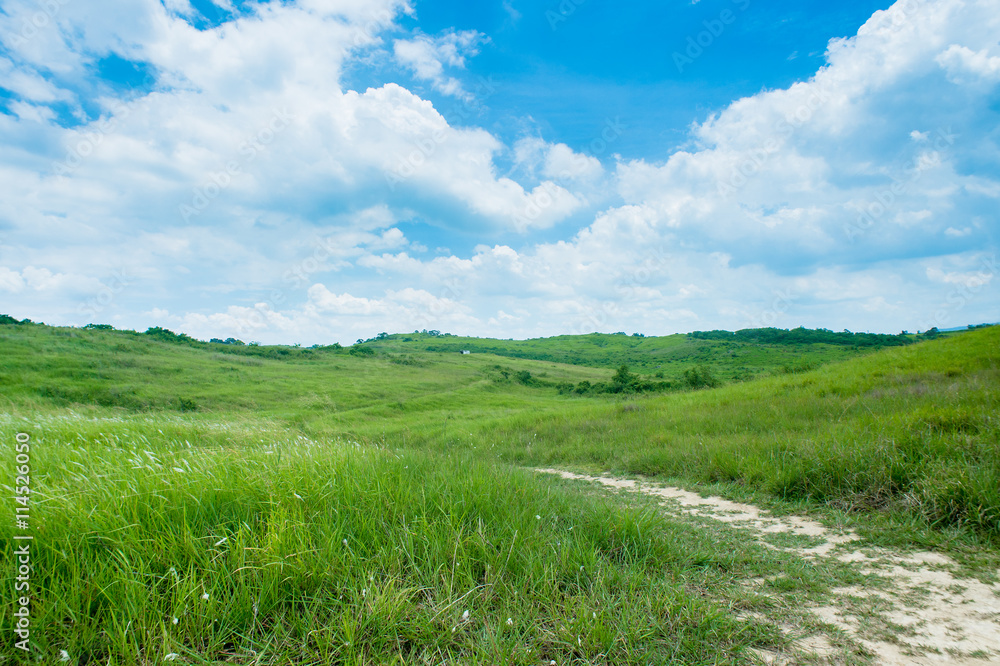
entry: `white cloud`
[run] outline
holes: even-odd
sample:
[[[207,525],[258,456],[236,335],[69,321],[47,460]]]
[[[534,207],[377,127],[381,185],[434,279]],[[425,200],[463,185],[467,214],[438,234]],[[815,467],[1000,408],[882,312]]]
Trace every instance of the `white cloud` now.
[[[986,48],[975,52],[964,46],[952,44],[942,53],[936,59],[939,64],[947,70],[950,79],[956,82],[963,82],[976,79],[991,83],[1000,81],[1000,56],[990,56]]]
[[[421,35],[409,40],[394,40],[393,50],[396,61],[413,72],[417,78],[430,81],[437,91],[471,102],[475,97],[464,89],[460,81],[445,74],[445,66],[464,70],[466,58],[477,55],[479,46],[488,40],[483,34],[473,30],[451,31],[436,37]]]
[[[25,282],[20,272],[11,270],[5,267],[0,266],[0,290],[12,293],[19,292],[25,288]]]
[[[357,298],[346,293],[342,294],[331,293],[323,284],[317,284],[309,289],[309,296],[310,302],[317,311],[338,314],[362,315],[381,314],[385,312],[385,307],[383,303],[365,298]]]
[[[775,248],[805,253],[813,263],[823,256],[854,251],[865,242],[879,242],[889,246],[922,239],[930,252],[937,248],[933,239],[945,230],[958,210],[975,204],[962,194],[983,180],[963,173],[962,161],[983,150],[977,139],[992,123],[987,91],[966,89],[962,97],[949,90],[957,83],[941,77],[941,51],[980,73],[993,71],[981,49],[995,40],[1000,23],[994,2],[955,2],[901,2],[873,16],[853,39],[831,41],[827,64],[811,79],[782,90],[767,91],[737,101],[693,128],[694,148],[676,153],[660,165],[638,160],[623,163],[618,169],[619,191],[627,202],[654,208],[665,224],[688,230],[688,242],[700,248],[725,247],[741,261],[775,261]],[[946,46],[958,38],[980,50]],[[940,90],[936,96],[928,96],[926,90]]]
[[[0,140],[42,130],[47,145],[62,146],[27,171],[6,161],[18,155],[13,150],[0,159],[0,172],[10,171],[0,209],[7,219],[18,220],[21,235],[70,237],[87,228],[101,228],[102,240],[154,233],[180,239],[186,226],[227,228],[250,244],[260,237],[252,224],[250,237],[241,232],[248,220],[284,217],[301,226],[318,200],[340,196],[369,208],[391,197],[402,203],[416,195],[434,200],[432,206],[459,207],[470,225],[523,230],[549,226],[580,208],[580,199],[559,185],[544,183],[527,187],[497,174],[492,160],[505,147],[484,129],[454,129],[430,103],[393,83],[362,91],[343,91],[339,84],[342,63],[355,49],[376,44],[396,13],[411,11],[408,4],[392,0],[376,2],[306,2],[259,5],[250,13],[209,30],[196,30],[178,14],[184,7],[150,3],[122,5],[120,22],[108,22],[103,13],[83,12],[73,3],[66,5],[48,31],[21,48],[21,94],[39,101],[64,100],[68,96],[32,72],[32,63],[64,62],[66,70],[84,73],[82,49],[117,50],[124,56],[151,63],[160,75],[157,89],[126,104],[108,97],[95,100],[103,109],[102,117],[70,130],[58,127],[48,106],[20,101],[8,105],[19,119],[0,115]],[[470,33],[454,33],[431,41],[438,57],[449,66],[460,67],[482,38]],[[388,236],[381,241],[387,250],[394,240]]]
[[[936,267],[928,267],[926,270],[927,276],[930,280],[944,284],[961,285],[967,287],[976,288],[986,286],[991,282],[994,275],[985,271],[963,272],[955,271],[949,272]]]
[[[103,286],[98,280],[86,276],[52,271],[44,267],[37,267],[29,265],[20,271],[14,271],[0,266],[0,289],[13,293],[17,293],[26,290],[36,292],[47,292],[72,297],[91,291],[96,291]]]
[[[405,2],[351,0],[268,3],[210,30],[196,30],[184,18],[191,6],[174,2],[121,2],[97,13],[76,2],[62,5],[45,32],[11,47],[0,69],[19,97],[0,118],[0,215],[6,234],[0,280],[6,303],[50,319],[74,312],[80,300],[108,288],[108,267],[122,266],[133,279],[100,314],[130,326],[171,325],[201,337],[237,337],[275,342],[347,342],[379,332],[426,328],[504,337],[623,330],[652,333],[753,325],[857,327],[859,322],[911,328],[957,288],[975,289],[982,247],[992,248],[1000,177],[981,166],[997,159],[993,98],[1000,16],[991,0],[902,2],[868,20],[856,38],[831,42],[826,65],[810,80],[749,96],[694,125],[687,146],[664,161],[623,160],[608,173],[597,158],[533,137],[508,146],[486,129],[454,126],[433,104],[394,82],[346,91],[341,83],[344,66],[361,51],[377,47],[396,16],[413,11]],[[103,114],[69,130],[52,122],[55,103],[80,108],[83,92],[63,90],[43,69],[85,78],[92,54],[114,53],[152,64],[159,77],[155,90],[128,103],[108,96],[89,99]],[[469,99],[456,74],[484,42],[475,31],[398,39],[391,46],[397,61],[444,93]],[[994,301],[981,294],[946,312],[941,322],[996,319]],[[35,4],[11,1],[0,18],[0,34],[15,34]],[[554,225],[600,207],[582,226],[556,236]],[[455,227],[455,239],[422,236],[430,224]],[[424,258],[425,245],[439,245],[475,249]],[[184,219],[179,207],[197,202],[196,212]],[[505,159],[515,166],[505,175],[496,164]],[[515,243],[500,233],[523,233]]]

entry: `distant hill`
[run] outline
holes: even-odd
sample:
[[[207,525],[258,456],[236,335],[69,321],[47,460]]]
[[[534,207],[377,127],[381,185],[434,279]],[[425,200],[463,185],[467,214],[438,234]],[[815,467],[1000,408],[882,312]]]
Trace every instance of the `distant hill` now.
[[[459,353],[464,350],[513,358],[540,360],[602,368],[616,368],[626,364],[631,369],[667,379],[681,380],[685,369],[704,364],[723,381],[742,381],[756,376],[778,372],[796,372],[884,347],[907,345],[922,338],[908,334],[891,335],[847,332],[837,333],[827,330],[765,328],[736,331],[702,331],[660,337],[619,334],[568,335],[524,340],[505,340],[463,337],[434,332],[416,332],[409,334],[382,334],[361,343],[378,351],[398,353],[426,352]]]
[[[524,340],[459,337],[434,331],[380,335],[346,348],[338,344],[308,347],[248,344],[232,338],[203,341],[156,326],[142,333],[93,324],[82,328],[52,327],[0,314],[0,379],[9,398],[19,394],[50,399],[59,404],[93,404],[139,410],[172,406],[184,410],[199,405],[252,406],[240,382],[265,382],[257,391],[280,399],[279,389],[296,396],[316,378],[336,370],[371,370],[373,363],[393,369],[389,377],[406,367],[429,378],[431,385],[448,385],[458,374],[468,381],[514,382],[530,388],[582,395],[606,392],[669,391],[716,386],[765,376],[798,373],[886,347],[909,345],[924,336],[834,332],[823,329],[748,329],[734,332],[712,331],[656,337],[620,334],[570,335]],[[341,405],[358,405],[364,398],[343,387]],[[624,366],[630,370],[614,379],[612,373]],[[477,368],[478,375],[466,376],[469,368]],[[465,356],[458,366],[451,356]]]

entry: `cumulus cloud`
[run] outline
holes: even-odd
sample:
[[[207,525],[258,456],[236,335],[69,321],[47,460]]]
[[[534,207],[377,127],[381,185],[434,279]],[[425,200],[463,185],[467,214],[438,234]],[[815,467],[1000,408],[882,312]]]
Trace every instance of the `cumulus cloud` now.
[[[25,265],[53,252],[39,246],[47,237],[77,243],[76,269],[100,271],[111,248],[143,244],[142,238],[186,238],[195,227],[222,240],[215,257],[230,248],[228,263],[269,251],[269,231],[279,224],[303,230],[343,200],[345,211],[409,207],[417,195],[432,208],[460,211],[471,226],[523,230],[552,225],[578,208],[579,200],[564,188],[549,183],[527,187],[497,173],[493,160],[505,147],[486,130],[453,128],[431,103],[393,83],[358,91],[341,89],[342,64],[360,50],[377,47],[396,16],[413,10],[400,0],[318,2],[258,4],[216,26],[199,30],[188,20],[194,11],[186,3],[128,2],[93,13],[82,3],[60,4],[56,14],[26,40],[19,31],[38,9],[33,3],[11,3],[0,18],[9,55],[0,61],[0,70],[15,96],[0,119],[0,141],[5,146],[0,162],[4,190],[0,210],[26,248]],[[92,54],[108,54],[146,65],[153,77],[152,86],[115,95],[93,86],[64,87],[69,79],[93,83]],[[458,68],[482,40],[472,33],[453,33],[429,41],[441,63]],[[59,104],[91,109],[74,123],[56,118]],[[381,240],[386,249],[399,239],[389,236]],[[225,247],[238,237],[245,248]]]
[[[37,5],[14,0],[0,17],[6,50],[0,69],[14,97],[0,118],[0,222],[6,235],[0,285],[7,302],[29,309],[44,295],[46,317],[74,310],[82,297],[108,288],[107,267],[122,267],[133,280],[98,314],[115,322],[172,325],[199,337],[237,337],[274,342],[347,342],[379,332],[429,328],[503,337],[622,330],[652,333],[752,325],[855,327],[858,321],[911,328],[996,318],[995,299],[988,298],[1000,182],[995,111],[1000,15],[989,0],[904,0],[872,16],[855,37],[831,41],[824,66],[807,80],[740,99],[693,125],[686,147],[663,161],[623,160],[610,167],[565,145],[533,137],[507,145],[486,129],[452,124],[431,102],[394,82],[351,91],[342,85],[344,66],[367,49],[377,49],[409,4],[392,0],[311,0],[253,5],[241,15],[220,0],[229,17],[217,26],[197,30],[190,3],[116,3],[105,13],[67,2],[31,40],[19,34]],[[451,31],[433,37],[419,33],[387,45],[397,62],[446,95],[469,99],[456,74],[485,42],[481,33]],[[150,67],[152,85],[120,95],[69,80],[88,80],[94,55],[110,53]],[[474,249],[427,258],[423,242]],[[457,231],[455,240],[422,237],[430,224]],[[514,165],[506,174],[496,166],[501,159]]]
[[[948,73],[951,80],[957,82],[964,82],[970,80],[981,80],[988,83],[994,83],[1000,80],[1000,56],[991,56],[986,48],[974,52],[967,47],[953,44],[937,57],[937,62],[942,65]]]
[[[901,2],[877,13],[850,39],[832,41],[827,54],[828,64],[809,80],[739,100],[693,128],[694,149],[679,152],[660,165],[635,160],[622,164],[618,172],[620,192],[627,202],[653,207],[665,223],[690,230],[689,241],[703,248],[725,247],[737,262],[780,262],[793,252],[801,269],[843,257],[872,242],[891,247],[921,245],[921,252],[934,252],[956,215],[968,215],[980,205],[969,189],[979,185],[963,164],[983,149],[979,136],[988,135],[996,114],[989,110],[989,90],[965,88],[956,95],[955,67],[990,76],[993,65],[982,50],[993,40],[1000,24],[991,2]],[[974,45],[978,50],[949,45],[960,38]],[[950,69],[943,77],[942,63]]]
[[[485,35],[473,30],[450,31],[436,37],[421,35],[409,40],[400,39],[393,42],[393,53],[397,62],[411,71],[419,79],[430,81],[435,89],[444,94],[454,96],[470,102],[475,98],[464,89],[460,81],[445,74],[445,67],[464,69],[467,57],[472,57],[478,54],[479,46],[489,40]]]

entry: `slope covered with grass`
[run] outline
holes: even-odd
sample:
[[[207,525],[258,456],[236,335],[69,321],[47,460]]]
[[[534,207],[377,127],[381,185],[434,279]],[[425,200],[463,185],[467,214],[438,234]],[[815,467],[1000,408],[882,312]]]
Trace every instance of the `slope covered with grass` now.
[[[384,348],[369,354],[340,349],[256,348],[160,340],[137,333],[0,325],[0,452],[12,461],[16,432],[31,435],[34,650],[22,663],[54,662],[63,649],[75,663],[153,664],[168,658],[194,663],[322,664],[331,663],[751,663],[751,648],[775,648],[784,640],[770,625],[737,616],[735,609],[754,607],[741,581],[778,575],[790,566],[778,553],[736,535],[666,518],[647,504],[630,505],[520,469],[553,466],[665,477],[687,486],[712,482],[716,489],[845,510],[863,520],[885,518],[902,541],[916,536],[897,527],[920,524],[944,547],[961,536],[995,551],[1000,529],[1000,328],[985,329],[715,389],[646,395],[560,394],[557,383],[608,380],[610,370],[531,359]],[[799,565],[784,585],[813,594],[827,588],[831,572]],[[10,553],[15,531],[10,521],[0,526],[0,544]],[[0,621],[10,626],[15,600],[0,600]],[[0,585],[12,587],[15,568],[3,568]]]
[[[721,381],[744,381],[765,374],[796,372],[852,357],[886,346],[910,344],[917,336],[900,336],[833,333],[827,331],[755,329],[734,334],[720,331],[652,337],[618,334],[567,335],[527,340],[501,340],[421,333],[384,335],[365,342],[364,346],[381,351],[401,353],[411,352],[458,353],[464,350],[510,358],[530,359],[601,368],[616,368],[624,364],[638,371],[682,383],[685,370],[698,366],[708,367]]]
[[[590,404],[570,406],[558,414],[537,418],[524,414],[483,434],[488,440],[501,442],[504,457],[520,464],[576,464],[609,471],[665,476],[705,482],[729,482],[764,491],[780,498],[807,498],[859,510],[900,510],[921,517],[936,526],[955,526],[1000,534],[1000,327],[991,327],[950,338],[890,350],[802,374],[774,377],[712,390],[638,400],[628,404]]]
[[[698,590],[737,590],[728,572],[747,565],[762,576],[779,569],[760,549],[716,551],[716,539],[689,526],[673,525],[657,513],[570,491],[525,472],[475,459],[383,450],[341,440],[322,443],[253,421],[193,424],[188,416],[146,416],[106,419],[55,415],[1,424],[0,439],[12,441],[16,431],[32,432],[34,653],[16,663],[55,662],[62,649],[77,663],[151,664],[174,658],[186,663],[324,664],[339,663],[534,663],[580,659],[609,663],[749,663],[749,646],[773,646],[778,638],[766,628],[742,624]],[[0,603],[0,620],[10,627],[14,606],[9,596]],[[12,546],[10,521],[0,527],[0,542]],[[0,579],[9,587],[12,573],[5,566]]]

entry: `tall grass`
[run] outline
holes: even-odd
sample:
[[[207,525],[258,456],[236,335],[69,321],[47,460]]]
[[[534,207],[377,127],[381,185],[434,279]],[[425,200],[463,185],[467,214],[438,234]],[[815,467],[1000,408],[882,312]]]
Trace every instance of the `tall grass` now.
[[[894,350],[797,375],[771,378],[714,390],[632,401],[629,410],[615,404],[589,403],[540,417],[526,414],[485,426],[481,435],[506,459],[524,465],[574,464],[623,473],[655,475],[707,482],[731,482],[760,490],[783,499],[811,499],[861,511],[891,509],[912,513],[936,527],[957,527],[1000,537],[1000,326],[952,338]]]
[[[153,417],[113,421],[64,418],[3,425],[0,438],[12,442],[15,430],[31,430],[35,438],[34,555],[33,655],[20,657],[9,650],[7,660],[53,663],[63,649],[75,663],[150,664],[173,658],[188,663],[342,664],[369,663],[568,663],[748,663],[747,646],[774,643],[767,631],[735,621],[722,607],[692,590],[755,555],[712,552],[716,544],[705,534],[670,524],[659,514],[572,491],[524,472],[471,459],[365,448],[350,442],[321,443],[249,422],[187,429],[180,418],[166,424]],[[0,622],[9,627],[15,605],[8,595],[0,603]],[[10,525],[0,528],[4,548],[12,546]],[[0,573],[5,590],[12,584],[10,567]]]
[[[498,363],[554,382],[608,380],[609,372],[540,361],[419,352],[364,358],[342,353],[229,357],[214,347],[203,349],[96,331],[3,327],[0,366],[6,410],[0,417],[0,454],[12,461],[15,432],[32,435],[33,619],[33,654],[25,656],[3,644],[0,663],[53,663],[63,649],[73,663],[158,664],[168,658],[193,663],[299,664],[432,663],[748,663],[750,646],[772,646],[782,640],[758,623],[738,621],[730,610],[739,579],[779,572],[775,553],[729,534],[672,522],[650,508],[634,507],[530,474],[519,466],[556,465],[740,486],[778,498],[822,502],[866,515],[889,514],[996,543],[1000,532],[1000,328],[985,329],[795,373],[715,389],[646,397],[564,396],[551,389],[497,381],[489,369]],[[9,627],[15,607],[12,595],[0,599],[0,622]],[[0,522],[0,545],[10,553],[14,526]],[[14,567],[0,569],[0,586],[11,590]]]

